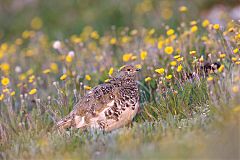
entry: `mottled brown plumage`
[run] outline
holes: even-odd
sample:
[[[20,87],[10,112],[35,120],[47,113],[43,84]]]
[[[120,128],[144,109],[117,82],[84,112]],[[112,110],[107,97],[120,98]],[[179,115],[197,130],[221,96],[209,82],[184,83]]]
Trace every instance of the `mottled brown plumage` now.
[[[136,73],[138,69],[131,65],[128,65],[121,68],[118,73],[117,76],[111,79],[107,82],[99,85],[95,87],[86,94],[75,106],[73,110],[70,114],[58,122],[57,125],[58,128],[67,128],[71,127],[78,128],[96,128],[101,129],[105,131],[110,131],[122,127],[127,124],[131,122],[138,110],[139,106],[139,96],[138,87],[136,81]]]

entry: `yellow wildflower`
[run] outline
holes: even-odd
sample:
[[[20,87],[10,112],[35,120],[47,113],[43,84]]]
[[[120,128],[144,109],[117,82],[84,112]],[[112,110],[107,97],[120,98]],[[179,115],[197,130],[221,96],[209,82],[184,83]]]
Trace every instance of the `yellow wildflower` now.
[[[207,41],[208,39],[208,37],[206,36],[202,36],[201,39],[203,41]]]
[[[146,77],[145,80],[145,82],[148,82],[152,80],[152,78],[150,77]]]
[[[191,55],[195,55],[196,53],[196,51],[194,50],[192,51],[190,51],[189,54]]]
[[[170,41],[174,41],[177,37],[175,34],[173,35],[172,35],[169,37]]]
[[[186,6],[180,6],[179,9],[180,12],[187,12],[187,10],[188,10]]]
[[[136,60],[137,58],[137,56],[133,56],[132,55],[131,60]]]
[[[131,58],[133,55],[132,53],[125,53],[122,58],[124,62],[128,62]]]
[[[0,100],[1,102],[4,98],[4,94],[1,94],[0,96]]]
[[[31,26],[32,28],[37,30],[41,28],[43,24],[42,19],[40,17],[37,17],[33,18],[31,22]]]
[[[111,79],[107,79],[103,82],[109,82],[110,80]]]
[[[213,27],[214,28],[212,29],[219,30],[220,26],[219,24],[214,24]]]
[[[209,82],[213,80],[213,78],[214,77],[210,76],[207,78],[207,82],[208,80]]]
[[[34,51],[32,49],[28,49],[25,53],[26,57],[30,57],[34,55]]]
[[[181,49],[179,48],[176,49],[177,54],[180,54],[181,53]]]
[[[22,81],[26,79],[26,75],[24,74],[20,74],[18,77],[20,81]]]
[[[193,21],[191,21],[190,24],[192,26],[196,25],[197,23],[195,20]]]
[[[51,63],[50,65],[50,69],[55,73],[59,72],[58,71],[58,65],[55,63]]]
[[[206,27],[210,24],[209,20],[205,19],[202,23],[203,28],[204,27]]]
[[[91,87],[86,85],[84,87],[85,90],[91,90]]]
[[[141,69],[142,67],[142,65],[141,64],[137,64],[134,66],[138,69]]]
[[[72,35],[70,38],[70,41],[75,44],[77,44],[83,41],[82,40],[82,39],[76,35]],[[57,46],[53,47],[56,48],[60,48]],[[61,46],[58,44],[57,44],[57,45]]]
[[[175,31],[173,29],[169,29],[168,31],[167,29],[167,35],[169,36],[173,35]]]
[[[234,63],[235,61],[236,63],[237,59],[236,57],[232,57],[231,59]]]
[[[240,39],[240,33],[239,33],[234,37],[235,39],[236,40]]]
[[[86,76],[85,74],[85,78],[88,82],[89,81],[91,80],[91,76],[87,74]]]
[[[32,75],[28,78],[31,79],[35,79],[35,77],[36,76]]]
[[[114,69],[112,66],[109,70],[108,75],[111,76],[112,76]]]
[[[158,43],[158,49],[162,49],[164,42],[165,41],[159,40]]]
[[[13,91],[9,94],[12,96],[14,96],[16,94],[15,91]]]
[[[2,43],[4,44],[1,44],[0,48],[3,52],[7,51],[7,50],[9,47],[7,43]]]
[[[176,59],[180,58],[180,55],[176,55],[175,57],[174,55],[174,59]]]
[[[199,29],[198,28],[196,25],[191,27],[191,32],[195,32]]]
[[[155,33],[155,29],[151,29],[148,31],[148,35],[153,35]]]
[[[19,46],[23,43],[23,40],[21,38],[17,38],[15,41],[15,44]]]
[[[183,58],[185,57],[181,57],[177,59],[177,62],[183,61]]]
[[[34,81],[35,77],[33,74],[31,77],[30,75],[28,82],[31,83]]]
[[[172,66],[176,66],[177,64],[177,62],[175,61],[171,61],[170,64]]]
[[[145,60],[146,56],[147,58],[148,52],[146,51],[141,51],[140,56],[142,60]]]
[[[67,63],[71,63],[73,59],[71,55],[67,55],[65,59]]]
[[[121,42],[124,43],[128,43],[130,40],[131,39],[127,36],[123,36],[121,39]]]
[[[182,65],[179,65],[177,68],[177,72],[181,72],[182,70]]]
[[[65,75],[64,73],[60,78],[60,80],[65,80],[67,77],[66,73]]]
[[[46,69],[45,70],[44,69],[42,73],[44,74],[47,74],[51,72],[51,70],[50,69]]]
[[[174,49],[172,48],[174,47],[168,46],[167,47],[166,46],[164,50],[165,52],[165,53],[169,54],[169,55],[173,53]]]
[[[113,45],[115,45],[117,41],[117,39],[115,38],[111,38],[110,40],[110,44]]]
[[[10,70],[10,65],[7,63],[2,63],[0,66],[1,70],[6,73]]]
[[[22,35],[23,39],[26,39],[30,37],[30,31],[27,31],[27,30],[23,32]]]
[[[236,85],[232,87],[232,91],[235,93],[239,92],[239,87]]]
[[[0,50],[0,59],[2,59],[4,55],[3,51]]]
[[[28,82],[31,83],[35,80],[33,79],[29,79]]]
[[[221,65],[218,69],[219,72],[221,73],[224,69],[224,65]]]
[[[159,69],[155,69],[155,73],[156,72],[160,74],[164,74],[165,69],[163,68],[157,68]]]
[[[17,87],[21,87],[22,85],[22,83],[18,83],[17,86]]]
[[[149,36],[148,36],[144,38],[144,42],[147,44],[154,45],[155,43],[155,39]]]
[[[9,93],[9,89],[8,88],[4,88],[6,89],[3,89],[3,93]]]
[[[33,95],[37,93],[37,89],[33,89],[29,91],[29,95]]]
[[[172,79],[172,75],[170,74],[171,75],[167,75],[165,78],[168,80]]]
[[[3,86],[7,86],[9,84],[10,80],[8,78],[4,77],[5,78],[2,78],[1,82]]]
[[[91,38],[95,39],[99,39],[100,36],[99,35],[97,31],[93,31],[90,36],[91,36]]]
[[[240,61],[236,61],[235,64],[239,65],[240,63]]]
[[[33,72],[33,69],[29,69],[26,73],[28,76],[33,74],[34,70]]]
[[[240,50],[237,48],[235,48],[233,51],[234,55],[235,54]]]
[[[225,58],[226,56],[226,54],[220,54],[219,57],[221,58]]]

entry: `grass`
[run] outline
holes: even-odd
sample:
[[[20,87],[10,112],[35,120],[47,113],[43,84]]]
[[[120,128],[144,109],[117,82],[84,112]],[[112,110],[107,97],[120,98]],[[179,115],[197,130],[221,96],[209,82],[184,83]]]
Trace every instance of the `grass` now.
[[[239,34],[240,30],[238,22],[229,21],[226,27],[213,24],[202,25],[202,19],[194,22],[183,21],[184,25],[178,27],[173,33],[169,33],[170,27],[163,24],[163,28],[146,28],[130,29],[129,27],[110,30],[100,34],[90,26],[86,26],[80,35],[75,34],[68,38],[54,41],[50,41],[47,34],[43,33],[38,19],[34,20],[30,29],[24,31],[21,37],[1,43],[0,52],[1,83],[0,88],[0,159],[228,159],[239,159],[239,115],[240,111],[239,76]],[[55,122],[69,113],[80,97],[97,84],[102,83],[110,76],[114,76],[118,68],[125,64],[133,64],[142,68],[142,72],[138,75],[138,80],[140,91],[141,110],[130,125],[108,133],[93,129],[83,130],[70,129],[65,132],[60,132],[54,128]],[[201,68],[206,62],[217,62],[221,62],[221,67],[208,75],[203,75]],[[185,78],[190,73],[195,75],[192,79]],[[114,72],[110,73],[112,67]],[[160,72],[161,67],[164,71]]]

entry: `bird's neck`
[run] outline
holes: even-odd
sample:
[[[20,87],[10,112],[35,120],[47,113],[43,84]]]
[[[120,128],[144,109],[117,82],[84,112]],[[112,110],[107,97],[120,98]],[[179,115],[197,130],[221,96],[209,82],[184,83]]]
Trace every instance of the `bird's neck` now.
[[[133,87],[137,86],[136,79],[135,77],[127,77],[125,76],[123,77],[119,76],[121,77],[117,77],[110,80],[111,85],[112,84],[120,87],[121,86],[129,88],[129,87]]]
[[[119,78],[123,81],[134,82],[136,81],[136,76],[132,75],[134,76],[125,76]]]

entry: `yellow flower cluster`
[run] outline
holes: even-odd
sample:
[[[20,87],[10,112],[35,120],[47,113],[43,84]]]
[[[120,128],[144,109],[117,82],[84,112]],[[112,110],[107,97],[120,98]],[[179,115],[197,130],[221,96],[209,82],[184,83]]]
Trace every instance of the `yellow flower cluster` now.
[[[139,81],[145,81],[151,88],[155,81],[157,85],[171,85],[176,82],[184,82],[186,75],[191,71],[201,74],[201,67],[209,62],[219,62],[221,65],[216,72],[217,76],[211,73],[204,79],[209,82],[213,81],[230,70],[228,66],[231,62],[233,67],[239,67],[240,62],[239,49],[240,31],[234,22],[226,25],[226,29],[217,24],[211,24],[208,19],[187,21],[181,26],[172,26],[163,24],[164,27],[158,28],[143,28],[133,29],[127,28],[117,30],[113,33],[109,32],[102,33],[89,26],[84,27],[82,33],[70,35],[69,39],[50,41],[47,35],[40,31],[44,24],[40,17],[34,17],[30,23],[30,29],[23,31],[21,35],[12,41],[0,43],[0,60],[1,86],[0,97],[1,103],[4,98],[20,94],[26,94],[38,96],[43,95],[52,94],[52,92],[45,89],[47,85],[52,84],[64,93],[69,94],[68,87],[78,87],[76,90],[82,93],[82,91],[91,90],[90,86],[94,86],[101,82],[109,82],[114,74],[115,66],[120,66],[124,64],[131,64],[143,71],[138,74]],[[136,9],[145,13],[154,8],[151,4],[144,0],[143,4]],[[229,41],[229,46],[227,49],[220,45],[219,41],[222,36]],[[184,6],[180,6],[179,11],[183,18],[191,8]],[[172,17],[169,8],[164,11],[160,12],[160,16],[167,18]],[[236,92],[240,88],[234,87],[231,91]],[[161,13],[165,11],[169,13]]]

